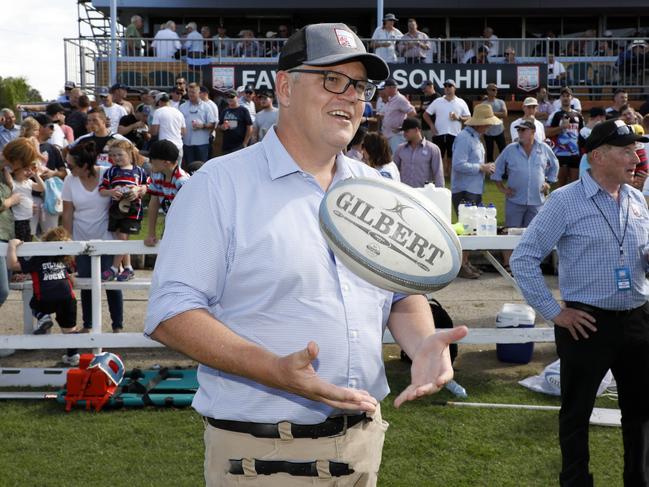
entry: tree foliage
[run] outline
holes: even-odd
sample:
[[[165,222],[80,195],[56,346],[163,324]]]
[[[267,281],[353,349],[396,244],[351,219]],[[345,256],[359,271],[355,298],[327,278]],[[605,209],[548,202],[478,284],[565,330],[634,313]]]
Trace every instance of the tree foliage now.
[[[29,84],[24,77],[10,77],[4,78],[0,77],[0,108],[10,108],[15,111],[17,104],[25,103],[42,102],[42,98],[39,92]]]

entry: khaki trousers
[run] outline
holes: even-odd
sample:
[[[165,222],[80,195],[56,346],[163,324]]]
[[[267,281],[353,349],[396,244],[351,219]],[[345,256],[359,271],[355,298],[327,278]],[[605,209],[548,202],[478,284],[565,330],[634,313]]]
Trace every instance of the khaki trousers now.
[[[385,433],[389,424],[382,420],[379,405],[371,421],[364,421],[349,429],[343,435],[314,439],[306,438],[290,439],[290,428],[279,428],[289,432],[286,438],[277,439],[257,438],[249,434],[233,432],[216,428],[206,423],[204,435],[205,447],[204,472],[207,487],[250,486],[275,487],[309,486],[330,487],[367,487],[376,485],[378,472],[380,466]],[[318,461],[318,477],[291,476],[288,472],[269,475],[257,475],[254,469],[254,459],[305,462]],[[328,472],[329,461],[346,462],[355,473],[345,476],[333,477]],[[244,459],[244,475],[233,475],[228,472],[230,459]]]

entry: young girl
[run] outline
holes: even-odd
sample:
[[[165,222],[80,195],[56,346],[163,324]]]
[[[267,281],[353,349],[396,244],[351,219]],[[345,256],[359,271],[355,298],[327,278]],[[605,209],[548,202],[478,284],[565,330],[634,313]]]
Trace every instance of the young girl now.
[[[21,126],[20,137],[24,137],[30,141],[34,147],[38,155],[38,161],[43,164],[46,164],[48,160],[48,156],[47,152],[41,153],[39,146],[40,146],[38,138],[39,131],[41,127],[37,120],[32,117],[28,117],[22,122]]]
[[[71,262],[71,256],[38,256],[17,258],[15,249],[24,242],[17,239],[11,239],[8,244],[7,263],[10,270],[26,273],[31,273],[33,283],[34,295],[29,303],[33,314],[38,321],[38,326],[33,334],[45,334],[54,325],[48,313],[55,313],[57,322],[64,334],[76,332],[76,322],[77,304],[74,292],[72,279],[68,272],[68,267]],[[70,241],[70,234],[62,227],[55,227],[42,236],[42,242],[61,241]],[[68,349],[62,359],[65,364],[76,366],[79,362],[79,356],[76,349]]]
[[[33,202],[32,191],[44,191],[44,183],[40,176],[40,170],[38,162],[38,153],[28,138],[19,137],[6,145],[3,150],[3,154],[6,161],[12,168],[12,193],[20,195],[20,203],[11,208],[14,216],[15,234],[17,239],[28,242],[32,241],[30,222],[33,215]],[[29,179],[33,176],[35,180]]]
[[[117,240],[128,240],[130,234],[136,234],[140,231],[143,214],[142,207],[142,197],[146,192],[146,174],[142,168],[136,165],[138,158],[138,151],[130,141],[124,140],[115,140],[109,147],[109,157],[113,166],[105,172],[99,193],[112,199],[109,211],[109,219],[108,230],[112,232]],[[102,273],[102,280],[106,281],[113,280],[124,281],[132,279],[134,275],[129,254],[115,256],[111,268]],[[121,264],[123,271],[119,271]]]
[[[366,135],[363,140],[362,145],[363,160],[370,166],[378,170],[382,176],[396,181],[400,181],[400,175],[398,167],[392,160],[392,156],[389,144],[387,140],[382,134],[371,132]]]

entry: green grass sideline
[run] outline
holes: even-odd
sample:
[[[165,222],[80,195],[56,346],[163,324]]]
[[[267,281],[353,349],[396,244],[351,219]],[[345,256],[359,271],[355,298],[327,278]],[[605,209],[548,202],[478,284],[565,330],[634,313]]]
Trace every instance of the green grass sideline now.
[[[55,402],[0,402],[0,485],[5,486],[195,486],[202,485],[202,420],[193,410],[154,409],[105,411],[97,414],[76,410],[68,414]],[[387,433],[379,482],[379,486],[508,487],[543,487],[556,485],[560,462],[557,434],[557,411],[535,411],[458,408],[440,405],[453,397],[446,391],[395,410],[391,403],[410,378],[408,366],[394,358],[396,346],[386,347],[386,369],[393,393],[382,404],[384,418],[392,424]],[[528,391],[515,383],[523,377],[508,379],[495,378],[481,371],[473,372],[460,370],[456,377],[467,388],[471,402],[559,405],[557,399]],[[621,486],[622,464],[622,445],[620,428],[591,427],[591,463],[598,485]],[[598,405],[604,407],[618,407],[614,401],[600,398]]]

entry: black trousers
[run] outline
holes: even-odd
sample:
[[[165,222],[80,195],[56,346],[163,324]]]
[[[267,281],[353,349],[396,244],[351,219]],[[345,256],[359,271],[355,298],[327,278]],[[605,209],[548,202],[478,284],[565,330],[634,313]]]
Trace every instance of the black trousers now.
[[[506,141],[504,132],[496,136],[492,136],[484,135],[487,162],[495,162],[494,151],[494,142],[497,146],[500,154],[506,146]]]
[[[562,456],[562,470],[560,476],[560,485],[566,487],[594,485],[589,469],[589,455],[588,440],[589,420],[595,402],[597,389],[609,367],[617,382],[619,402],[622,415],[622,431],[624,451],[624,483],[626,487],[649,486],[649,304],[628,312],[607,311],[578,303],[567,302],[568,307],[581,309],[593,315],[596,320],[597,332],[591,333],[588,339],[574,340],[567,329],[555,325],[555,336],[557,351],[560,359],[561,407],[559,418],[559,437]]]

